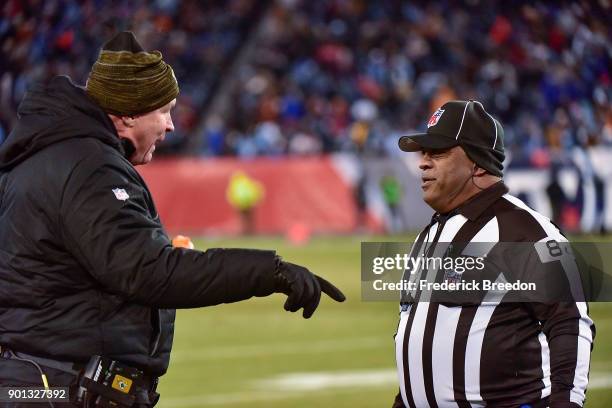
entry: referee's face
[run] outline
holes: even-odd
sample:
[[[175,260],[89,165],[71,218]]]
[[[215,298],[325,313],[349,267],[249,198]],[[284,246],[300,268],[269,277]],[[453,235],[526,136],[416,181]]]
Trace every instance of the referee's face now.
[[[457,207],[479,191],[470,181],[474,170],[474,164],[467,156],[461,147],[457,146],[447,149],[422,149],[419,166],[421,170],[423,198],[426,203],[436,211],[440,213],[446,213]]]

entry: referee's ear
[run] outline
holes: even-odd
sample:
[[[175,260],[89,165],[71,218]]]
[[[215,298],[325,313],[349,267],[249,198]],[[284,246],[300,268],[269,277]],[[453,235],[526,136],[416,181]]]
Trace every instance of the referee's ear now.
[[[486,175],[489,174],[486,170],[480,167],[475,163],[474,162],[472,172],[472,176],[477,177],[481,177]]]

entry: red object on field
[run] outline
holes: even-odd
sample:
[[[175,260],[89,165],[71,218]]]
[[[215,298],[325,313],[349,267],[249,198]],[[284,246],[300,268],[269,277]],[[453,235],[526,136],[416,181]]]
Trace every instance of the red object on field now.
[[[237,169],[262,183],[266,192],[265,198],[254,211],[254,233],[285,233],[293,226],[301,222],[311,232],[351,233],[356,225],[357,213],[351,186],[342,179],[327,157],[310,158],[257,159],[248,161],[233,159],[157,159],[145,166],[139,166],[138,170],[146,181],[151,191],[163,224],[170,231],[179,231],[186,233],[239,234],[241,230],[240,214],[227,203],[226,190],[231,176]]]

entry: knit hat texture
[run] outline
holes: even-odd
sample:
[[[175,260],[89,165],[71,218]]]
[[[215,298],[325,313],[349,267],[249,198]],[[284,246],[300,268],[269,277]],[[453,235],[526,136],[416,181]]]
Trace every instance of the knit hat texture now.
[[[157,51],[146,52],[138,42],[133,33],[128,31],[119,33],[104,45],[97,60],[94,64],[89,75],[86,86],[87,92],[102,108],[105,112],[121,116],[129,116],[152,111],[165,105],[177,97],[179,90],[178,84],[171,67],[163,61],[161,52]]]

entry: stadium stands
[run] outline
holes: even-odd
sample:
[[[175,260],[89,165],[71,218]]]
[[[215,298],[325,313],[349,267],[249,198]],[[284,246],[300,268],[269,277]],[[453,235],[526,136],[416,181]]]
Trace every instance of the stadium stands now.
[[[102,43],[110,38],[115,31],[128,29],[134,31],[145,48],[162,50],[166,61],[171,64],[180,83],[181,93],[175,114],[176,132],[167,139],[166,150],[172,150],[184,145],[185,138],[194,134],[199,117],[215,90],[225,68],[241,45],[250,27],[250,22],[258,18],[260,2],[250,0],[208,1],[204,2],[171,0],[148,1],[142,0],[127,2],[84,0],[49,0],[44,2],[32,0],[8,0],[0,7],[0,48],[3,54],[0,63],[0,143],[16,119],[16,109],[29,83],[36,81],[45,81],[56,75],[70,75],[76,83],[84,85],[90,68],[96,58]]]
[[[279,1],[272,6],[252,57],[241,69],[239,85],[235,89],[226,124],[215,123],[209,135],[208,153],[240,155],[314,154],[336,151],[367,151],[382,154],[395,154],[397,134],[425,127],[423,119],[447,99],[478,99],[505,124],[506,143],[512,153],[514,166],[544,167],[574,146],[587,146],[612,142],[610,25],[605,22],[611,8],[600,9],[597,2],[534,3],[526,2],[372,2],[339,0],[335,1]]]
[[[256,2],[252,0],[212,1],[207,2],[167,0],[126,2],[10,0],[3,5],[0,20],[0,108],[0,142],[11,128],[18,104],[29,82],[45,80],[56,74],[67,74],[82,84],[103,40],[117,29],[133,29],[146,47],[161,49],[175,69],[182,91],[176,114],[177,132],[167,141],[166,150],[185,152],[186,139],[194,139],[204,155],[266,156],[291,154],[306,155],[343,151],[394,154],[397,134],[424,127],[422,118],[448,98],[476,98],[503,121],[513,166],[547,167],[572,147],[612,143],[611,77],[610,6],[588,1],[551,3],[466,1],[462,2],[368,2],[357,0]],[[205,122],[206,109],[238,51],[252,41],[256,50],[238,70],[239,77],[231,92],[229,110]],[[259,26],[256,35],[248,35]]]

